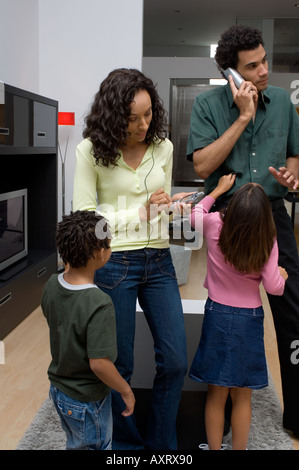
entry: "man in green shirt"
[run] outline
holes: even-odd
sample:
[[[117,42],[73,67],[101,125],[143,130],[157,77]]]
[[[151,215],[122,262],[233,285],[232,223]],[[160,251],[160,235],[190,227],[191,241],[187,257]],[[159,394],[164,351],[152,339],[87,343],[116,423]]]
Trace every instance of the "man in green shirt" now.
[[[284,403],[283,425],[288,429],[299,435],[299,366],[291,360],[294,347],[299,339],[299,264],[297,247],[290,219],[285,208],[283,198],[290,189],[297,189],[299,174],[299,118],[286,90],[268,85],[268,64],[263,39],[260,32],[250,27],[240,26],[233,26],[221,36],[215,56],[216,61],[222,69],[233,68],[245,79],[238,89],[230,75],[228,85],[203,93],[197,97],[192,111],[190,131],[187,150],[188,159],[193,160],[195,172],[205,181],[205,193],[209,193],[215,188],[220,177],[231,172],[236,173],[236,182],[230,191],[214,206],[213,210],[218,210],[227,205],[232,194],[245,183],[254,182],[261,185],[270,199],[277,231],[277,238],[280,252],[279,264],[287,270],[289,276],[283,297],[268,296],[275,324],[280,361]]]

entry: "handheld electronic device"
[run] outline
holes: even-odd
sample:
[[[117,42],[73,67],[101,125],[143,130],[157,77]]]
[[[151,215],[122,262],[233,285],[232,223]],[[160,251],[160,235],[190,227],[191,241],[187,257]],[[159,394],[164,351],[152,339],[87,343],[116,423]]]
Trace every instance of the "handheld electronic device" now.
[[[241,84],[244,80],[244,79],[235,69],[231,68],[224,69],[222,68],[215,62],[216,65],[219,71],[220,71],[224,78],[228,80],[229,75],[231,75],[237,88],[239,89]]]
[[[193,193],[183,197],[174,203],[178,203],[191,204],[191,207],[193,207],[203,198],[204,194],[204,192],[195,192]]]

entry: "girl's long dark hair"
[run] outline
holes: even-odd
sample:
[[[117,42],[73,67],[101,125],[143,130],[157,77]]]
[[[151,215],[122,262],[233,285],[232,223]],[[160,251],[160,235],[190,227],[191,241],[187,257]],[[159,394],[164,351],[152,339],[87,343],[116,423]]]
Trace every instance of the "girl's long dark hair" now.
[[[236,270],[243,273],[256,273],[260,272],[270,255],[276,235],[276,229],[269,200],[261,186],[252,183],[248,183],[241,187],[233,196],[226,210],[221,215],[223,223],[218,242],[220,249],[224,256],[226,261],[235,267]]]
[[[141,90],[146,90],[150,95],[152,106],[152,120],[146,136],[145,141],[149,146],[156,138],[164,140],[167,134],[167,128],[165,111],[152,80],[146,77],[143,73],[136,69],[130,69],[120,68],[111,72],[101,84],[99,90],[96,95],[90,111],[85,120],[86,125],[82,136],[91,140],[93,147],[93,154],[98,165],[99,161],[105,166],[116,165],[119,154],[119,149],[125,145],[127,138],[127,134],[128,120],[131,113],[131,105],[137,92]]]

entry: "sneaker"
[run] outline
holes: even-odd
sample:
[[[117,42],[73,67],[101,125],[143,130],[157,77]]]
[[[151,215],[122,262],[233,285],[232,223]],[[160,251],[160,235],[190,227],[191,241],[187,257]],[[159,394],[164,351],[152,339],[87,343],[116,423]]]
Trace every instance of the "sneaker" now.
[[[209,448],[208,444],[201,444],[198,446],[200,450],[209,450]]]
[[[200,450],[209,450],[209,448],[208,444],[201,444],[198,446]],[[226,450],[228,449],[228,445],[226,444],[222,444],[221,447],[220,451],[221,450]]]

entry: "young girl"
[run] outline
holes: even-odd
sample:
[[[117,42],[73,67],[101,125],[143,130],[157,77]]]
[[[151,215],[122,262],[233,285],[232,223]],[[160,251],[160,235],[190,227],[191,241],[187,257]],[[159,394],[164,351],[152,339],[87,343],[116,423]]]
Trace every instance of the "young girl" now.
[[[208,213],[216,199],[231,188],[235,180],[235,175],[224,175],[218,182],[218,186],[193,209],[190,218],[191,225],[198,230],[202,230],[207,242],[207,274],[204,285],[208,290],[208,295],[200,342],[190,370],[190,378],[208,384],[208,391],[205,414],[206,433],[210,450],[216,450],[221,448],[223,433],[225,404],[229,394],[232,400],[231,426],[232,430],[232,448],[237,451],[246,449],[251,421],[251,390],[268,386],[267,368],[265,356],[263,322],[264,314],[259,289],[261,281],[266,291],[274,295],[282,295],[287,277],[286,271],[278,266],[278,248],[276,240],[276,232],[269,201],[262,187],[254,183],[248,183],[235,192],[227,208],[222,212]]]

